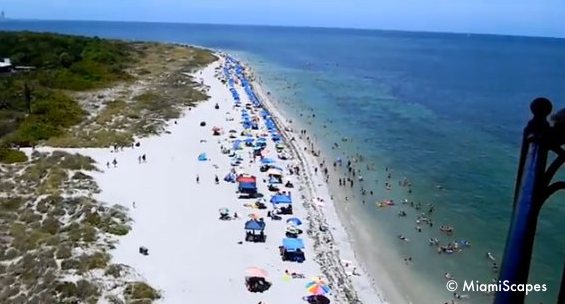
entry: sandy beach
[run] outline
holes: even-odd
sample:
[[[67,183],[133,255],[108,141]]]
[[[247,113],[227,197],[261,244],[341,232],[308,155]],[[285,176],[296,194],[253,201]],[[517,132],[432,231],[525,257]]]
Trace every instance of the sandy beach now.
[[[292,195],[293,215],[281,215],[281,220],[272,220],[267,213],[274,210],[269,198],[276,193],[268,190],[267,174],[260,171],[261,159],[253,156],[252,149],[244,146],[239,154],[241,162],[236,166],[225,150],[232,147],[233,139],[244,139],[241,117],[244,107],[234,107],[234,100],[226,82],[221,68],[225,63],[225,56],[221,59],[195,74],[195,79],[206,87],[209,99],[193,108],[187,109],[181,118],[168,123],[165,134],[139,140],[140,147],[117,149],[66,149],[94,158],[102,172],[92,173],[102,191],[94,198],[104,202],[121,204],[129,209],[129,215],[133,220],[131,232],[121,238],[112,253],[114,263],[130,265],[145,280],[161,292],[161,303],[300,303],[303,297],[311,294],[306,288],[306,284],[318,278],[331,290],[326,296],[334,303],[387,303],[383,294],[358,264],[344,228],[340,224],[324,178],[318,171],[319,160],[307,151],[305,143],[269,101],[267,96],[255,82],[255,90],[262,102],[262,107],[248,107],[249,113],[258,114],[264,107],[276,123],[287,160],[278,159],[276,143],[269,139],[261,157],[273,159],[278,167],[282,169],[283,184],[279,185],[281,191],[287,191]],[[301,219],[303,235],[305,259],[302,263],[283,261],[279,251],[290,217]],[[259,193],[263,194],[267,209],[249,208],[257,199],[239,199],[237,183],[225,182],[224,178],[233,168],[234,172],[255,176]],[[266,292],[251,292],[246,289],[246,273],[251,266],[267,272],[266,280],[272,284]],[[264,218],[266,241],[257,243],[247,242],[244,227],[250,216]],[[238,80],[233,87],[240,97],[242,105],[251,104],[251,100]],[[266,131],[264,118],[258,118],[258,130],[249,133],[253,139]],[[230,220],[220,220],[220,209],[229,209]],[[140,247],[147,248],[147,254],[140,254]],[[293,184],[294,188],[284,188],[287,182]],[[220,130],[215,136],[211,130],[215,127]],[[206,161],[198,160],[205,153]]]

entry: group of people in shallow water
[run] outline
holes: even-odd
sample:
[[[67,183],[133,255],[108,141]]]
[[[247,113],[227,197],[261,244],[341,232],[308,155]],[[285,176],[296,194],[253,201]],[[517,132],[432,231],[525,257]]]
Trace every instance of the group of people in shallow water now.
[[[361,166],[365,159],[359,152],[342,158],[337,158],[332,164],[334,173],[331,173],[324,158],[319,163],[322,172],[325,176],[326,182],[330,181],[333,174],[337,174],[336,182],[340,189],[344,188],[344,200],[348,202],[353,198],[359,198],[363,205],[367,199],[371,199],[376,193],[371,189],[375,186],[366,183],[362,171],[376,171],[376,166],[371,163]],[[402,208],[398,213],[398,218],[405,218],[410,215],[404,207],[408,206],[416,211],[415,230],[422,233],[425,227],[434,228],[434,222],[432,218],[435,208],[434,204],[425,204],[404,199]],[[438,254],[450,254],[461,253],[466,249],[471,247],[471,242],[466,240],[454,240],[443,244],[438,237],[430,237],[428,243],[430,247],[436,248]],[[395,184],[404,189],[408,196],[413,193],[412,182],[406,177],[402,177],[397,183],[393,181],[393,170],[385,166],[384,174],[386,178],[384,182],[384,191],[392,191]],[[315,136],[305,129],[299,131],[301,139],[306,139],[313,156],[321,156],[320,151],[316,149]],[[330,148],[335,151],[339,151],[344,147],[353,147],[353,140],[344,136],[340,143],[334,142]],[[439,234],[449,238],[454,236],[455,226],[448,224],[438,226]],[[498,266],[490,251],[487,256],[491,263],[492,273],[498,272]],[[299,115],[308,119],[308,124],[312,124],[312,120],[316,117],[312,108],[302,110],[312,111],[310,115],[304,113]],[[410,264],[414,262],[412,256],[403,258],[405,264]],[[406,235],[398,234],[398,239],[406,242],[410,241]],[[454,299],[462,299],[469,296],[454,294]],[[441,191],[445,190],[443,186],[437,185],[436,190]],[[376,204],[381,208],[395,204]],[[374,180],[375,184],[379,184],[379,180]],[[318,174],[318,168],[313,170]]]

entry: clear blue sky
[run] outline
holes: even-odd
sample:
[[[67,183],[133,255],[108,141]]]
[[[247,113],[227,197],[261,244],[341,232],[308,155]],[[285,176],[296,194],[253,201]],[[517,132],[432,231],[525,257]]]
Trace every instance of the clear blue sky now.
[[[508,34],[542,36],[565,37],[565,0],[0,0],[0,9],[5,10],[8,16],[14,18],[131,21],[239,24],[280,25],[383,29]]]

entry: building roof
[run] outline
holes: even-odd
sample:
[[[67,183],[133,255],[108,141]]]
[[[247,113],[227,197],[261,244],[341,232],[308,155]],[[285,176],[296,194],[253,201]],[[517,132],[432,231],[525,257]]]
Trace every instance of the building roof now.
[[[8,67],[12,66],[11,61],[9,58],[5,58],[1,61],[0,62],[0,67]]]

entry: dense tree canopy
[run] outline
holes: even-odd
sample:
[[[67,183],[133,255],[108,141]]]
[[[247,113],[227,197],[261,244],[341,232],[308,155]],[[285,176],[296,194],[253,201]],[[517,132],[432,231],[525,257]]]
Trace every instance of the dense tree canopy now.
[[[3,145],[13,144],[27,146],[60,134],[68,127],[80,122],[84,115],[79,105],[61,90],[84,90],[102,87],[112,82],[130,78],[125,69],[133,59],[133,49],[124,42],[104,40],[103,39],[30,32],[0,32],[0,58],[10,58],[14,66],[30,66],[36,68],[32,71],[0,76],[0,140]],[[32,100],[29,105],[26,100]]]

